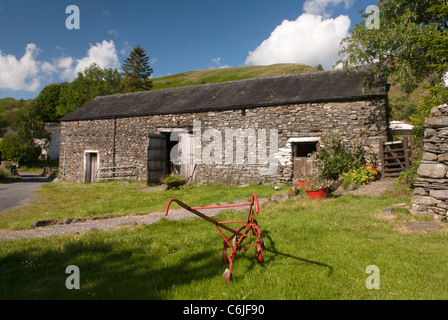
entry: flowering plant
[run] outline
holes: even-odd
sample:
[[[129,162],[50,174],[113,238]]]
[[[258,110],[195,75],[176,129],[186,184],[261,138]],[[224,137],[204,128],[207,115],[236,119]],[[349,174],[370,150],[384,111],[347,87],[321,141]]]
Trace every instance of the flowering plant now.
[[[344,174],[344,176],[350,178],[352,183],[354,183],[358,185],[364,185],[368,184],[372,181],[376,180],[379,174],[375,166],[366,166],[359,168],[355,169],[351,169],[348,173]]]
[[[313,191],[323,189],[330,186],[332,183],[332,181],[323,178],[318,176],[312,176],[305,179],[305,191]]]

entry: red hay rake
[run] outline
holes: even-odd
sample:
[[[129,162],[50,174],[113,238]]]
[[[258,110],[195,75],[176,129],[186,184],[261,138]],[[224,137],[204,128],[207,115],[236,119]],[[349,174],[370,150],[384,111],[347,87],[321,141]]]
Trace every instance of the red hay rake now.
[[[238,251],[245,250],[250,247],[256,246],[256,255],[258,262],[263,263],[264,261],[262,253],[264,249],[264,243],[262,239],[262,233],[254,216],[254,207],[256,213],[259,213],[259,207],[257,195],[253,193],[251,202],[247,203],[217,206],[199,207],[191,207],[176,199],[171,199],[167,204],[165,211],[165,216],[168,215],[169,208],[172,202],[175,202],[183,208],[204,219],[212,223],[216,228],[224,240],[222,254],[222,260],[224,264],[229,264],[229,268],[224,272],[223,277],[226,282],[229,283],[231,276],[232,265]],[[219,222],[209,217],[198,211],[198,209],[206,209],[221,208],[238,207],[241,206],[249,206],[248,216],[246,220]],[[256,243],[247,245],[242,244],[244,240],[250,233],[251,231],[253,235],[257,236]],[[232,223],[243,223],[245,224],[235,230],[226,225]],[[221,229],[227,230],[232,233],[230,236],[226,237],[223,233]],[[230,249],[229,255],[227,253],[228,249]]]

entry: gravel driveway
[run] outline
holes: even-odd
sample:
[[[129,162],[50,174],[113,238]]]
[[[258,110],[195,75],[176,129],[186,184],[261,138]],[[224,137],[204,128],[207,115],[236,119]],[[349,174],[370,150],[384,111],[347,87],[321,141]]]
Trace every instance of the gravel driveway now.
[[[164,212],[159,211],[150,213],[146,215],[130,215],[116,218],[92,220],[69,224],[59,224],[43,227],[39,227],[31,229],[15,231],[9,230],[0,230],[0,241],[5,240],[11,240],[48,237],[79,233],[96,230],[109,230],[113,228],[126,226],[139,225],[150,225],[158,221],[163,217],[169,219],[176,220],[191,217],[198,217],[192,213],[182,208],[175,210],[170,210],[168,216],[164,216]],[[230,208],[215,208],[200,210],[205,214],[210,217]],[[234,207],[231,209],[237,211],[248,211],[248,206]],[[260,206],[269,199],[266,198],[258,198]],[[232,204],[247,203],[247,200],[235,200]],[[231,203],[221,203],[218,205],[226,205]],[[215,203],[210,206],[216,206]]]
[[[36,196],[35,192],[39,190],[41,186],[52,181],[37,174],[21,174],[22,179],[16,182],[12,182],[0,184],[0,212],[13,208],[19,207],[27,204],[32,198]]]

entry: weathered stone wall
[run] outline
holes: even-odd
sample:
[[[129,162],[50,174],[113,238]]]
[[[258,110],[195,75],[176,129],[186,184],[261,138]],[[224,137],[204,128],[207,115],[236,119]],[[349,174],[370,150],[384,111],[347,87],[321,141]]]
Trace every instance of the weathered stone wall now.
[[[201,134],[210,129],[221,131],[223,152],[225,152],[225,129],[253,130],[258,134],[258,129],[265,129],[267,134],[267,148],[266,155],[270,155],[269,146],[270,142],[269,133],[273,128],[278,134],[278,153],[274,154],[279,163],[274,173],[267,176],[260,175],[259,168],[268,168],[269,164],[250,163],[248,151],[255,152],[253,148],[249,148],[246,141],[244,162],[227,164],[224,156],[222,162],[210,164],[202,163],[196,167],[196,180],[202,182],[221,182],[240,183],[262,181],[273,181],[290,182],[293,174],[292,152],[291,139],[305,137],[321,137],[327,134],[340,134],[350,144],[361,144],[378,159],[379,139],[386,139],[386,99],[340,102],[299,104],[220,111],[162,115],[101,120],[62,122],[60,164],[65,180],[83,182],[85,178],[85,151],[98,151],[101,166],[112,166],[114,139],[115,141],[115,165],[137,165],[137,179],[147,180],[147,161],[148,133],[157,133],[162,128],[185,128],[192,131],[194,121],[201,121]],[[208,141],[200,143],[203,151],[210,146]],[[234,156],[236,153],[236,143],[234,143]]]
[[[448,208],[448,178],[447,174],[448,170],[448,105],[446,104],[432,109],[430,115],[425,119],[424,124],[425,131],[424,138],[423,156],[417,172],[419,177],[416,179],[415,188],[412,199],[412,209],[414,213],[427,213],[433,215],[434,218],[440,220],[446,220]]]

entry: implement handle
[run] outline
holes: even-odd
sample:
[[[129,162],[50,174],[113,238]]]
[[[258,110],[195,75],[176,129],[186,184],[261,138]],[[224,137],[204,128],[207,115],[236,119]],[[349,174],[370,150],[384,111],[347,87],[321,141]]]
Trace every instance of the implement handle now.
[[[165,210],[165,216],[169,215],[168,214],[169,207],[170,205],[173,201],[177,203],[182,207],[187,210],[212,223],[216,226],[218,226],[239,236],[242,236],[242,234],[235,230],[222,224],[215,220],[209,217],[190,207],[184,203],[176,199],[170,199],[168,203]]]

